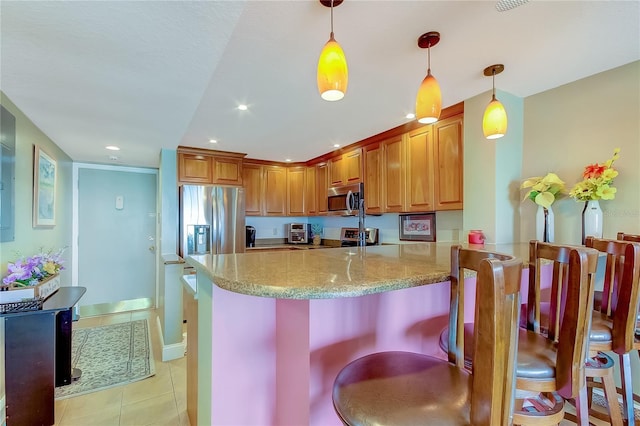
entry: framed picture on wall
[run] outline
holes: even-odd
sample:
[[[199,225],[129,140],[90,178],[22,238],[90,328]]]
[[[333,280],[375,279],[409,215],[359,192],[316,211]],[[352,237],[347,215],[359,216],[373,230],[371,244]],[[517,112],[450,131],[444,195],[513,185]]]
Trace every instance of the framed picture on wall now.
[[[415,214],[399,215],[399,240],[414,241],[435,242],[436,240],[435,213],[426,213],[424,214]]]
[[[56,160],[41,148],[35,144],[34,149],[34,181],[33,194],[33,227],[51,227],[55,226],[55,214],[57,166]]]

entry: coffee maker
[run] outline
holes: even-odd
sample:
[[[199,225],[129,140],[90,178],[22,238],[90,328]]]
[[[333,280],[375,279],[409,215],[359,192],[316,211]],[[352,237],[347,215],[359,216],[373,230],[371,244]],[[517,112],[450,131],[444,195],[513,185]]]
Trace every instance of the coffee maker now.
[[[256,231],[255,227],[251,226],[246,226],[246,247],[255,247]]]

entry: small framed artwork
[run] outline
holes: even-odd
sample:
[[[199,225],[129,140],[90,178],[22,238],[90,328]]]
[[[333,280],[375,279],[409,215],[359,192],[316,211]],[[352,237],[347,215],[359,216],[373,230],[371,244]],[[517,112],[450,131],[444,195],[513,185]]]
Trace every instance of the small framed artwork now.
[[[34,166],[33,209],[33,227],[51,227],[55,226],[56,191],[57,165],[56,160],[41,148],[37,144],[34,148]]]
[[[436,242],[435,213],[425,213],[423,214],[415,214],[399,215],[399,239],[407,241],[415,241]]]

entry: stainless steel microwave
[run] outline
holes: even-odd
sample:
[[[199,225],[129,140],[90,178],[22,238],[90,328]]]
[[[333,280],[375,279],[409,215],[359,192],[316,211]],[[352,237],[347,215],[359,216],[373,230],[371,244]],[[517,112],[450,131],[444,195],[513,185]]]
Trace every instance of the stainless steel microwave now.
[[[364,187],[363,183],[355,183],[357,184],[352,184],[334,187],[330,187],[328,190],[328,215],[351,216],[357,216],[361,207],[364,208]]]

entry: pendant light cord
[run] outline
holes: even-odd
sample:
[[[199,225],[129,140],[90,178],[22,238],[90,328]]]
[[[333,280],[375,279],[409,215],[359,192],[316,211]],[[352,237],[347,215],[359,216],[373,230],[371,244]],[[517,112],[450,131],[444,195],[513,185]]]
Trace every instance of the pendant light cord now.
[[[333,29],[333,12],[334,0],[331,0],[330,17],[331,15],[331,36],[332,38],[334,34]]]
[[[496,72],[495,67],[492,71],[492,100],[496,100],[495,95],[495,76]]]
[[[430,50],[431,44],[429,41],[428,46],[428,74],[430,74]]]

